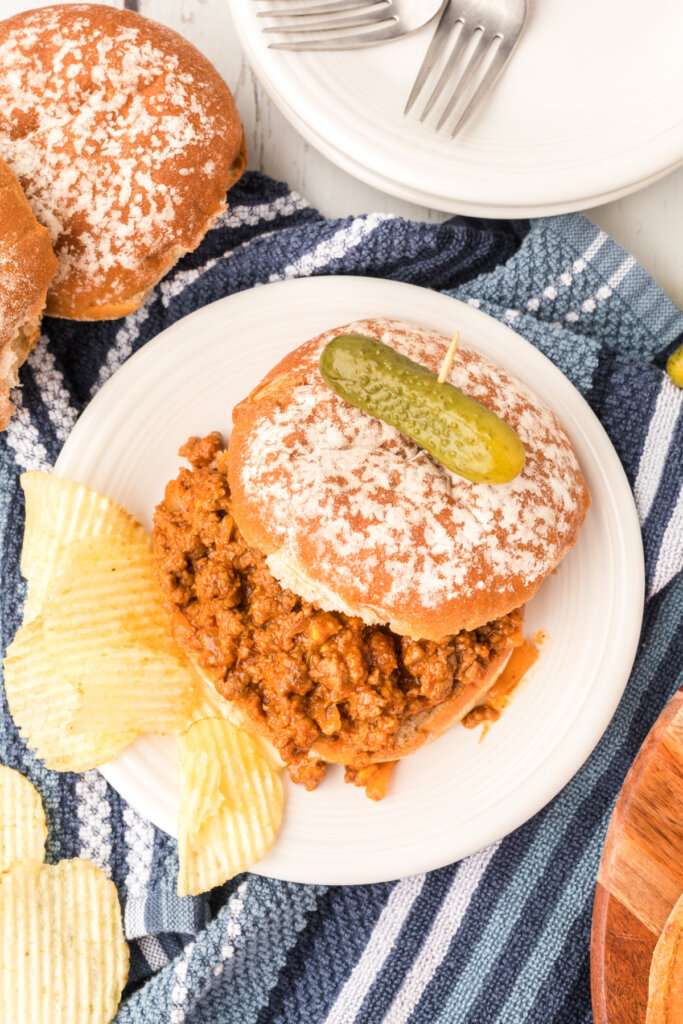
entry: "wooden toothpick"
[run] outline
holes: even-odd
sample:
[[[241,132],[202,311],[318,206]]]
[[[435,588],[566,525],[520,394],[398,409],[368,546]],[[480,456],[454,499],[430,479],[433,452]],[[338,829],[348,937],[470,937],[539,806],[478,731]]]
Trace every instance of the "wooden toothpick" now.
[[[458,344],[459,336],[459,330],[454,336],[442,363],[438,378],[438,384],[444,384],[450,371]]]

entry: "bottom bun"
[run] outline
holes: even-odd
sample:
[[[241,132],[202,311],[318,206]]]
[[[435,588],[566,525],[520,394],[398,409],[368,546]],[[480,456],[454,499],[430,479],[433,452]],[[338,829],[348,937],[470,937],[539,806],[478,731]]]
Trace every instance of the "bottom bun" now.
[[[373,764],[398,760],[410,755],[438,738],[452,726],[460,721],[483,700],[506,666],[512,653],[512,648],[495,656],[491,661],[485,674],[475,683],[465,685],[440,704],[410,717],[401,725],[396,744],[378,751],[364,758]],[[215,692],[225,716],[236,726],[256,736],[267,748],[267,752],[273,763],[284,766],[281,756],[272,742],[270,730],[266,723],[255,718],[240,700],[228,700],[216,692],[211,676],[191,657],[195,667],[202,678]],[[349,765],[357,758],[358,752],[346,740],[321,737],[309,751],[309,757],[336,764]]]
[[[374,763],[397,760],[412,754],[439,737],[482,701],[506,666],[512,653],[510,648],[492,658],[487,671],[476,684],[466,684],[440,704],[410,717],[401,724],[395,745],[378,751],[368,757]],[[354,752],[343,739],[334,740],[324,737],[314,743],[311,754],[331,763],[350,764],[354,758]]]

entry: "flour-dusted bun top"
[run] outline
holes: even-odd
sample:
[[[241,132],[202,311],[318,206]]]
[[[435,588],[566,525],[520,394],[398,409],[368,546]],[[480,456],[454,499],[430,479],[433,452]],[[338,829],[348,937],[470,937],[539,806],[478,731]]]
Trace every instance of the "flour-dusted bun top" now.
[[[233,412],[234,429],[229,443],[229,476],[235,518],[247,541],[268,555],[268,566],[283,585],[324,608],[360,615],[369,623],[389,623],[396,633],[433,640],[493,620],[525,603],[576,541],[590,497],[569,440],[556,418],[525,385],[472,349],[458,348],[448,380],[505,419],[518,433],[526,449],[526,464],[517,478],[503,485],[474,484],[452,473],[399,431],[349,405],[325,385],[317,366],[322,349],[335,335],[356,333],[376,338],[437,373],[451,340],[433,330],[390,320],[362,320],[331,330],[291,352]]]
[[[226,189],[245,168],[243,130],[229,90],[210,62],[178,34],[131,11],[99,5],[67,4],[22,13],[0,22],[0,153],[18,177],[37,219],[48,228],[61,265],[48,295],[49,314],[87,320],[123,315],[141,304],[154,284],[184,252],[195,248],[224,204]]]
[[[6,164],[0,159],[0,430],[4,430],[13,410],[9,397],[9,390],[18,383],[17,373],[39,336],[41,314],[44,307],[47,289],[57,267],[48,232],[36,220],[16,178]]]

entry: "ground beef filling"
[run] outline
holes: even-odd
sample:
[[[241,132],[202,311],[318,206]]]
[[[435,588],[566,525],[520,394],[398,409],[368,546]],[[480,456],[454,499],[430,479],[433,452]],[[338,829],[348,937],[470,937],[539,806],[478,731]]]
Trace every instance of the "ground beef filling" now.
[[[226,454],[221,436],[217,432],[203,439],[193,438],[179,451],[192,465],[167,485],[164,499],[155,512],[153,537],[158,579],[166,596],[176,640],[208,672],[221,695],[247,705],[252,716],[266,723],[293,780],[312,790],[324,777],[325,763],[308,755],[320,735],[349,740],[357,754],[348,773],[350,782],[369,763],[373,752],[391,750],[401,723],[406,717],[433,707],[484,672],[494,654],[521,643],[521,615],[517,610],[476,630],[463,631],[438,643],[398,636],[385,627],[364,625],[362,619],[324,611],[282,588],[270,572],[262,553],[246,544],[232,518]]]

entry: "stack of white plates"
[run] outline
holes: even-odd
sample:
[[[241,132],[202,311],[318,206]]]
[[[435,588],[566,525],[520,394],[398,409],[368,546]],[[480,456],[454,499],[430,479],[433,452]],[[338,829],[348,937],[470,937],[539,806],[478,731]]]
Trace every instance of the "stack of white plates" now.
[[[529,0],[530,12],[521,43],[486,103],[456,140],[434,131],[433,122],[419,124],[420,102],[407,118],[402,110],[431,38],[434,22],[411,36],[385,45],[354,51],[288,53],[270,49],[257,11],[264,8],[263,0],[230,0],[234,21],[247,57],[272,99],[297,130],[323,154],[351,174],[386,193],[433,208],[481,216],[506,217],[537,216],[587,208],[613,200],[655,181],[683,162],[683,75],[679,52],[683,31],[683,2],[673,0]]]

